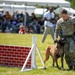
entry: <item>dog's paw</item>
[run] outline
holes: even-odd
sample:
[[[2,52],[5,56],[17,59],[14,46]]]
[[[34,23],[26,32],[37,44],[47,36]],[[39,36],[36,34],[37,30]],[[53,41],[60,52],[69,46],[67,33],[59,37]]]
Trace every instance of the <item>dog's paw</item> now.
[[[44,70],[46,70],[46,67],[44,67]]]

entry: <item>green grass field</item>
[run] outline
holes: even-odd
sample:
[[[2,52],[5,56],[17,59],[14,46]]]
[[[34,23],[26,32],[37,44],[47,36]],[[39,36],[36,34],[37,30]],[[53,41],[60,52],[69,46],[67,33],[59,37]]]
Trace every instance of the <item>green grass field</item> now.
[[[53,42],[53,41],[50,35],[48,35],[44,43],[41,43],[42,35],[43,34],[26,34],[22,35],[18,34],[4,34],[0,33],[0,44],[16,45],[25,46],[31,46],[32,44],[32,36],[37,36],[37,45],[40,51],[43,58],[44,59],[45,48],[49,45],[54,43]],[[47,69],[46,70],[42,69],[36,69],[26,72],[20,72],[21,68],[3,67],[0,66],[0,75],[75,75],[75,71],[67,71],[68,68],[66,62],[64,62],[64,66],[65,70],[64,71],[60,70],[55,67],[52,67],[52,59],[50,58],[46,63]],[[40,61],[38,56],[36,52],[36,62],[37,66],[42,66],[41,61]],[[59,65],[61,65],[60,62],[60,58],[59,61]]]

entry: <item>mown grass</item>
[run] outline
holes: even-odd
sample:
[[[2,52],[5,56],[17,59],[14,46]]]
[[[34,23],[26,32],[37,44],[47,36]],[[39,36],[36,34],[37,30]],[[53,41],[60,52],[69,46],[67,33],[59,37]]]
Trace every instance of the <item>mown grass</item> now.
[[[42,35],[43,34],[26,34],[22,35],[18,34],[6,34],[0,33],[0,44],[14,45],[27,46],[31,46],[32,44],[32,36],[37,36],[37,45],[40,51],[43,58],[44,60],[44,55],[45,49],[48,45],[53,44],[53,41],[50,35],[48,35],[44,43],[41,43]],[[50,58],[46,63],[47,69],[46,70],[40,69],[36,69],[26,72],[20,72],[21,68],[16,68],[8,67],[4,67],[0,66],[0,75],[75,75],[75,71],[67,71],[68,68],[66,63],[64,60],[64,66],[65,70],[64,71],[60,70],[55,67],[52,67],[52,59]],[[38,66],[42,66],[41,62],[37,53],[36,54],[36,63]],[[61,65],[60,62],[60,58],[59,61],[59,65]]]

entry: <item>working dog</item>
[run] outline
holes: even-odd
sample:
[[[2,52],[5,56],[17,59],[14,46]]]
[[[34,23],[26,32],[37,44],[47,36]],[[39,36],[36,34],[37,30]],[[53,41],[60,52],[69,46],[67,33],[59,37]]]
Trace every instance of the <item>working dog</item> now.
[[[58,58],[61,58],[61,69],[63,69],[63,60],[64,52],[63,48],[64,42],[63,44],[61,40],[60,40],[58,41],[57,41],[55,45],[51,45],[46,48],[45,53],[45,57],[44,62],[45,64],[48,59],[49,59],[49,55],[50,57],[51,55],[53,62],[52,66],[54,66],[55,61],[56,63],[57,68],[59,68],[58,62]]]

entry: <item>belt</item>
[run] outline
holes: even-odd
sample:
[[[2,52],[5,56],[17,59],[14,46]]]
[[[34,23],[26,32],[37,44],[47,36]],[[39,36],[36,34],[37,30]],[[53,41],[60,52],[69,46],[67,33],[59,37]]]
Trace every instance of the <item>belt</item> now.
[[[63,35],[63,37],[70,38],[73,36],[71,35]]]

